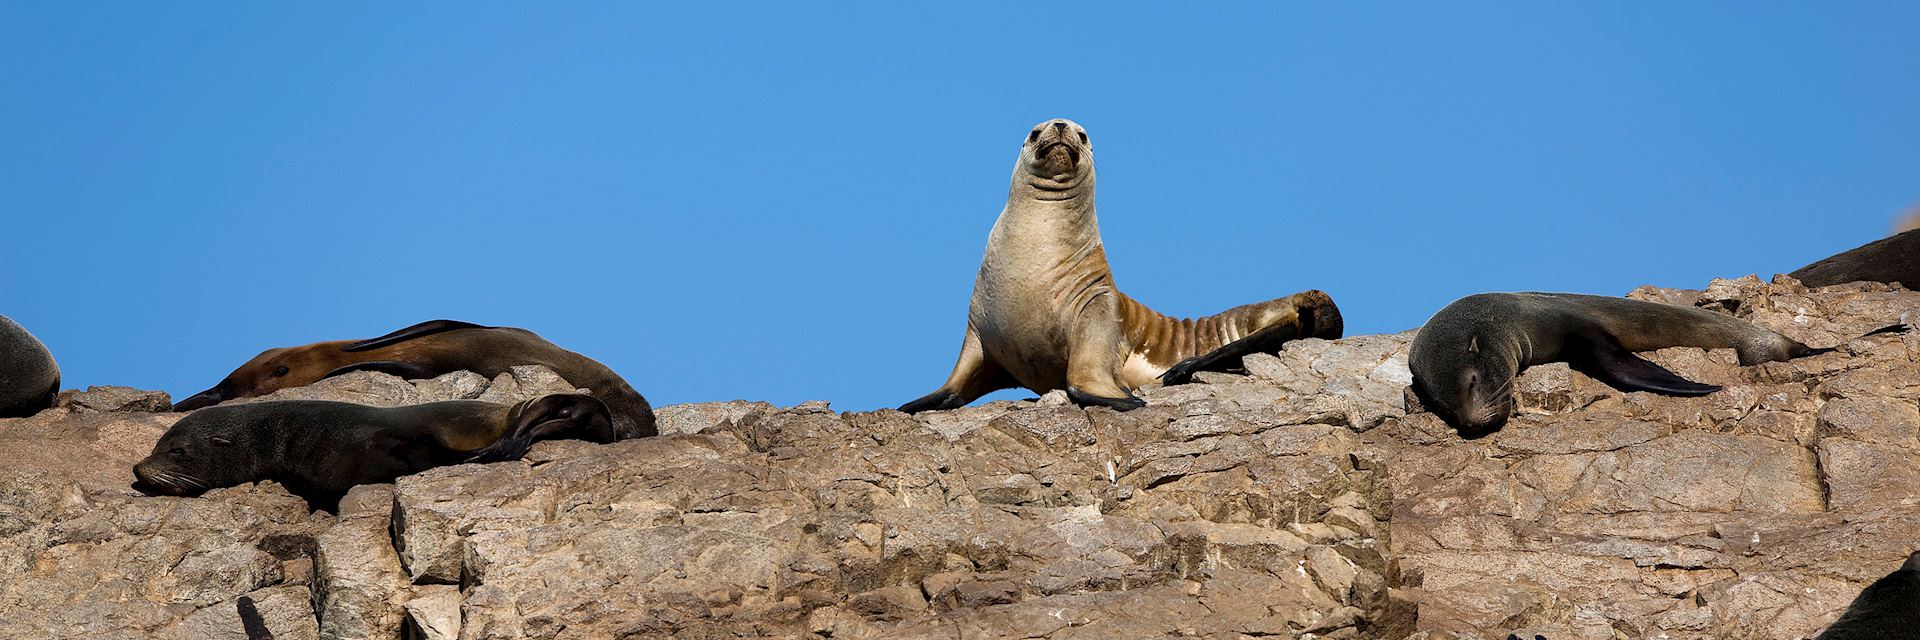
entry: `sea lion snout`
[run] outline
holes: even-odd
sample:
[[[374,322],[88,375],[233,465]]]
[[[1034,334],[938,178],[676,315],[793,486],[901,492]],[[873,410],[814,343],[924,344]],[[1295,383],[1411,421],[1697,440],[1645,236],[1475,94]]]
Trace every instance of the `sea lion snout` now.
[[[156,453],[134,466],[133,471],[137,481],[131,487],[149,496],[194,496],[205,492],[209,487],[207,482],[183,471],[170,463]]]
[[[213,405],[225,400],[219,388],[214,387],[174,403],[170,409],[174,412],[186,412]]]

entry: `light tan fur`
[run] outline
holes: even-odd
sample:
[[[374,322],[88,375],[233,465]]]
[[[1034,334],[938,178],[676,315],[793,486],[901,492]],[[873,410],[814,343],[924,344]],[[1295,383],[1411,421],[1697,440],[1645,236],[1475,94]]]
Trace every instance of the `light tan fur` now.
[[[1063,388],[1106,399],[1131,399],[1130,390],[1149,383],[1178,361],[1211,351],[1262,329],[1299,322],[1303,305],[1331,305],[1330,299],[1318,290],[1237,308],[1196,320],[1170,318],[1118,292],[1102,245],[1094,205],[1095,172],[1090,143],[1082,126],[1056,118],[1032,129],[1014,170],[1008,201],[991,231],[971,299],[968,323],[960,356],[947,382],[937,392],[902,408],[908,410],[955,407],[997,389],[1022,386],[1040,393]]]

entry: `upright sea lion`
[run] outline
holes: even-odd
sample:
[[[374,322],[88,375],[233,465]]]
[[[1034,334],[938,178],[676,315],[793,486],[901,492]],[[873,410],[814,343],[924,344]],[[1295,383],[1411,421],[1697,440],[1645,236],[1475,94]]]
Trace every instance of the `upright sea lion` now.
[[[545,365],[570,383],[584,387],[610,407],[618,435],[623,438],[656,436],[655,417],[649,403],[620,376],[597,361],[559,347],[526,329],[484,326],[452,320],[434,320],[410,326],[377,338],[358,341],[333,341],[266,350],[232,372],[216,386],[173,405],[175,411],[188,411],[233,399],[259,396],[281,389],[308,385],[325,378],[361,370],[381,371],[409,379],[429,378],[464,369],[492,378],[518,365]]]
[[[1920,552],[1912,553],[1900,568],[1876,581],[1863,590],[1843,613],[1814,640],[1905,640],[1920,639]]]
[[[1791,359],[1832,350],[1811,348],[1777,333],[1731,316],[1688,307],[1583,294],[1526,292],[1477,294],[1458,299],[1434,315],[1417,335],[1408,354],[1414,390],[1421,403],[1468,436],[1482,435],[1503,426],[1512,410],[1512,382],[1523,368],[1562,360],[1581,372],[1623,390],[1640,390],[1679,396],[1698,396],[1717,391],[1720,387],[1690,381],[1633,353],[1677,346],[1737,349],[1741,365]]]
[[[5,316],[0,316],[0,418],[23,417],[30,416],[51,406],[60,386],[60,373],[57,365],[47,348],[24,328]]]
[[[1920,229],[1902,232],[1820,260],[1794,271],[1790,275],[1809,287],[1819,287],[1858,281],[1889,283],[1897,282],[1909,289],[1920,290]]]
[[[520,458],[536,440],[570,438],[605,443],[616,439],[608,408],[595,397],[578,394],[553,394],[511,405],[465,400],[386,408],[331,401],[278,401],[206,408],[181,419],[158,440],[151,454],[134,467],[138,490],[157,495],[193,496],[211,489],[267,480],[276,480],[317,508],[331,510],[352,486],[382,482],[435,467],[468,462],[487,462]]]
[[[1063,388],[1076,403],[1130,409],[1144,404],[1129,391],[1165,375],[1168,384],[1183,382],[1196,371],[1231,368],[1247,353],[1274,350],[1287,340],[1305,337],[1339,338],[1343,320],[1330,297],[1319,291],[1309,291],[1195,320],[1168,318],[1117,291],[1101,242],[1094,206],[1095,169],[1089,137],[1082,126],[1062,118],[1041,123],[1029,132],[1015,166],[1008,201],[992,229],[974,288],[960,356],[947,382],[935,391],[899,408],[907,412],[959,407],[991,391],[1018,386],[1042,393]]]

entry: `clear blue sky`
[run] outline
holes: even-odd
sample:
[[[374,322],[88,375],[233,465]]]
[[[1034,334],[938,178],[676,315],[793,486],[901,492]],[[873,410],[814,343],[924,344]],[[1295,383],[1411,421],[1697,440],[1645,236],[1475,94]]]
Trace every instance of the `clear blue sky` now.
[[[1098,153],[1101,228],[1120,287],[1167,314],[1196,315],[1314,287],[1334,295],[1353,334],[1407,330],[1464,293],[1535,289],[1621,294],[1642,283],[1694,288],[1717,276],[1778,273],[1881,236],[1920,196],[1920,4],[1910,2],[1645,4],[1269,3],[1173,12],[1002,4],[992,13],[908,5],[753,4],[724,11],[619,3],[307,6],[243,3],[4,3],[0,17],[0,308],[50,344],[71,387],[109,383],[193,393],[266,347],[372,336],[431,317],[526,327],[611,365],[658,404],[750,397],[785,404],[823,398],[846,410],[898,405],[938,386],[956,357],[973,276],[1026,129],[1056,115],[1087,125]]]

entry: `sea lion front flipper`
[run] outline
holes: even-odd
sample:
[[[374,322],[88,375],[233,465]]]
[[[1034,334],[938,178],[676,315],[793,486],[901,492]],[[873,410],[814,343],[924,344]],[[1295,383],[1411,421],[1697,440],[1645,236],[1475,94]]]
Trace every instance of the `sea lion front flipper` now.
[[[1626,349],[1610,335],[1603,334],[1577,340],[1585,343],[1585,353],[1581,354],[1576,345],[1568,344],[1570,354],[1578,354],[1568,360],[1571,366],[1622,391],[1645,391],[1676,396],[1701,396],[1718,391],[1721,387],[1691,381],[1659,365],[1639,357]]]
[[[1080,406],[1104,406],[1120,411],[1126,411],[1146,406],[1145,401],[1138,398],[1129,393],[1122,397],[1113,398],[1093,395],[1082,391],[1076,387],[1069,386],[1066,391],[1069,400]]]
[[[459,321],[441,319],[424,322],[394,331],[382,336],[357,342],[341,347],[342,352],[356,352],[374,349],[430,335],[459,329],[486,328],[490,327]]]
[[[437,377],[441,373],[420,364],[394,361],[370,361],[347,365],[328,372],[322,378],[329,378],[357,371],[374,371],[391,374],[404,379],[424,379]]]
[[[933,392],[900,406],[898,410],[909,414],[932,410],[942,410],[958,408],[988,393],[1015,386],[1019,383],[1002,367],[987,357],[977,333],[969,322],[963,340],[963,348],[947,382]]]
[[[1134,396],[1121,380],[1119,373],[1122,362],[1129,350],[1120,319],[1117,294],[1109,292],[1095,295],[1079,311],[1073,322],[1068,339],[1066,380],[1068,398],[1081,406],[1098,405],[1124,411],[1145,406],[1145,402]]]

